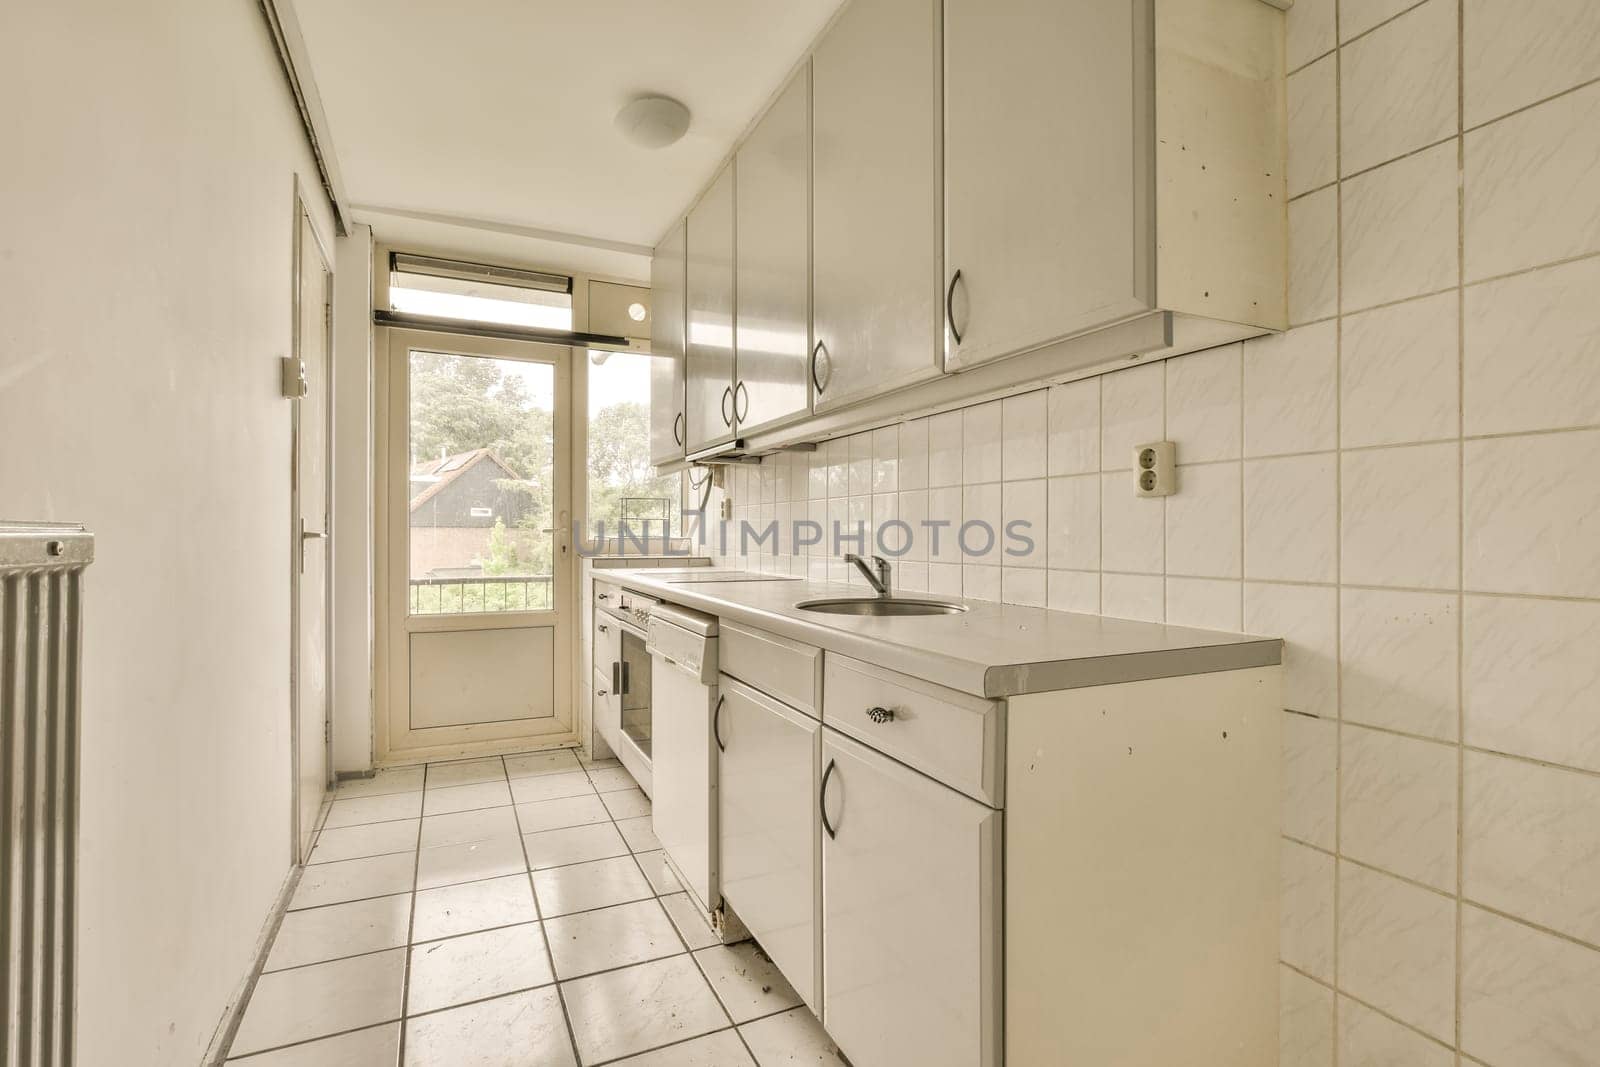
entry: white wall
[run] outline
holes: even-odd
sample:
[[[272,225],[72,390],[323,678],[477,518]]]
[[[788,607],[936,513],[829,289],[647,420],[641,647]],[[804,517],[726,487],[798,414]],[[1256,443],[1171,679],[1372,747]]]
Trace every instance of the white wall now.
[[[254,0],[172,0],[159,4],[5,4],[1,27],[4,166],[0,166],[0,294],[0,511],[11,518],[84,520],[97,536],[97,560],[88,573],[83,739],[80,1064],[165,1065],[198,1063],[232,992],[249,967],[259,930],[290,867],[288,624],[290,405],[278,397],[278,358],[290,350],[294,177],[317,190],[314,171],[260,11]],[[314,218],[325,235],[333,233],[326,204],[312,192]]]
[[[1028,519],[1047,531],[1033,557],[973,561],[914,553],[895,567],[903,588],[1287,637],[1282,961],[1284,1067],[1385,1063],[1519,1065],[1600,1063],[1600,675],[1600,299],[1600,6],[1476,0],[1377,5],[1298,0],[1288,15],[1291,331],[844,439],[731,472],[736,517],[754,523]],[[1163,437],[1177,442],[1180,493],[1164,500],[1133,496],[1131,447]],[[844,578],[841,560],[790,553],[735,563]]]
[[[336,242],[333,361],[334,387],[334,523],[332,580],[334,601],[333,758],[335,772],[362,772],[371,768],[373,752],[372,691],[373,460],[372,433],[373,391],[371,290],[373,249],[370,226],[358,225]]]

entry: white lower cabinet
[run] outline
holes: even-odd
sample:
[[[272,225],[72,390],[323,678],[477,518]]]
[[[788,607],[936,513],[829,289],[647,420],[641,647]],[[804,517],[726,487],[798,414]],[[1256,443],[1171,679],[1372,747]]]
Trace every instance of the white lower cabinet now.
[[[722,702],[715,729],[720,746],[720,833],[722,897],[814,1012],[820,1011],[819,985],[821,944],[818,917],[820,823],[816,789],[820,758],[820,723],[724,674],[719,681]]]
[[[619,744],[620,732],[620,696],[614,691],[611,675],[602,671],[598,663],[592,675],[594,727],[605,742],[615,750]]]
[[[824,1027],[856,1067],[993,1067],[1000,1061],[1001,981],[1001,814],[827,728],[822,738],[823,895]]]

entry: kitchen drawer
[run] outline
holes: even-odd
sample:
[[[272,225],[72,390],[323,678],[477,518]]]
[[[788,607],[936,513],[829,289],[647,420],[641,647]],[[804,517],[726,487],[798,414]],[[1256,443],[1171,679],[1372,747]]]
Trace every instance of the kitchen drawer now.
[[[817,648],[723,620],[720,625],[719,662],[721,671],[815,718],[819,717],[818,696],[821,685],[822,652]]]
[[[967,695],[829,652],[825,659],[823,722],[991,807],[1003,806],[1003,703]]]

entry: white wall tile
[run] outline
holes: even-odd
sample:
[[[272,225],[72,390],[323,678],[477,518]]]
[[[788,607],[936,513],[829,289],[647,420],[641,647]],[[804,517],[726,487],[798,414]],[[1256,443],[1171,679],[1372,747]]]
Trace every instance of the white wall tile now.
[[[1136,496],[1132,470],[1101,475],[1101,565],[1108,570],[1159,574],[1164,568],[1164,510],[1162,498],[1145,498]]]
[[[888,526],[899,521],[898,505],[899,495],[892,493],[874,493],[871,499],[871,518],[872,542],[869,552],[893,558],[897,552],[909,549],[910,535],[900,525]]]
[[[833,438],[826,443],[828,466],[828,484],[827,495],[830,499],[843,497],[849,494],[849,438]],[[734,467],[735,473],[739,473],[742,468]]]
[[[1354,864],[1341,861],[1339,872],[1339,988],[1440,1040],[1453,1041],[1455,1022],[1456,904],[1444,896]]]
[[[1600,294],[1600,256],[1468,287],[1464,296],[1464,429],[1469,435],[1506,433],[1600,424]]]
[[[871,492],[875,493],[894,492],[899,488],[899,478],[900,428],[897,424],[873,430],[872,439],[873,456],[872,461]]]
[[[1246,582],[1244,589],[1244,630],[1249,633],[1281,636],[1285,641],[1283,658],[1284,698],[1287,708],[1308,714],[1329,717],[1336,715],[1339,660],[1338,598],[1335,587]]]
[[[900,425],[899,444],[898,484],[899,490],[915,490],[927,488],[929,483],[929,418],[919,418]]]
[[[1242,583],[1236,580],[1168,577],[1166,581],[1166,619],[1167,624],[1233,632],[1238,632],[1242,627]]]
[[[1166,571],[1171,574],[1215,578],[1239,578],[1242,574],[1242,464],[1233,462],[1178,467],[1178,492],[1165,500],[1166,547]]]
[[[1457,133],[1457,0],[1428,0],[1343,48],[1340,57],[1340,161],[1343,174],[1357,173]]]
[[[1340,386],[1341,444],[1347,448],[1453,438],[1459,434],[1459,353],[1458,294],[1453,291],[1345,317],[1341,320]]]
[[[1338,311],[1338,190],[1334,186],[1292,200],[1288,207],[1289,241],[1288,298],[1289,320],[1293,326],[1329,317]]]
[[[963,596],[962,567],[958,564],[928,563],[928,589],[930,593],[952,596]]]
[[[865,495],[872,491],[873,456],[873,435],[870,431],[852,435],[847,439],[848,457],[847,480],[847,493],[851,496]]]
[[[1412,5],[1416,0],[1339,0],[1339,38],[1341,42],[1349,42],[1353,37],[1368,32],[1386,20],[1394,17]]]
[[[1458,585],[1459,537],[1460,461],[1457,443],[1447,443],[1343,453],[1341,476],[1341,577],[1344,582],[1430,588],[1454,588]]]
[[[1465,755],[1462,843],[1464,896],[1474,901],[1593,944],[1600,943],[1600,776],[1469,751]]]
[[[899,591],[920,593],[928,591],[928,565],[923,562],[912,562],[903,560],[895,564],[893,574],[894,585]]]
[[[1463,224],[1466,279],[1472,281],[1600,250],[1600,84],[1595,84],[1507,117],[1466,135]]]
[[[1496,1067],[1597,1067],[1600,1057],[1600,952],[1553,936],[1470,906],[1463,909],[1461,996],[1461,1049]]]
[[[1329,51],[1335,46],[1335,0],[1299,0],[1285,15],[1285,39],[1286,69],[1293,70]]]
[[[999,481],[1002,477],[1002,406],[1000,400],[968,407],[962,410],[962,435],[963,447],[962,482],[968,485],[984,482]]]
[[[1004,603],[1045,608],[1047,601],[1047,572],[1041,569],[1021,569],[1006,565],[1002,570],[1002,599]]]
[[[1244,468],[1245,547],[1244,576],[1253,579],[1320,582],[1332,582],[1337,576],[1338,499],[1336,487],[1336,459],[1330,454],[1245,461]]]
[[[1342,198],[1342,307],[1347,312],[1440,290],[1456,283],[1458,275],[1457,145],[1452,141],[1404,158],[1344,181],[1340,187]]]
[[[898,507],[898,517],[910,530],[909,544],[906,553],[900,557],[903,562],[924,562],[928,557],[928,532],[924,524],[928,516],[928,490],[903,491],[899,494]]]
[[[810,499],[826,499],[828,487],[828,453],[827,442],[817,444],[817,448],[808,455],[808,475],[807,492]]]
[[[1450,741],[1457,739],[1459,714],[1458,687],[1459,611],[1457,594],[1347,588],[1341,591],[1340,699],[1343,719]]]
[[[1469,128],[1600,76],[1600,6],[1589,0],[1542,0],[1534,5],[1516,0],[1464,0],[1463,51],[1465,120]]]
[[[986,483],[964,486],[962,500],[962,522],[958,537],[963,563],[1000,565],[1002,554],[1003,522],[1003,497],[1001,483]]]
[[[1464,599],[1463,642],[1463,690],[1465,739],[1468,744],[1600,772],[1600,657],[1600,603],[1471,596]]]
[[[1047,470],[1047,390],[1035,391],[1004,399],[1002,405],[1002,474],[1006,481],[1021,480],[1044,477]]]
[[[1166,439],[1176,442],[1178,463],[1187,464],[1239,458],[1241,454],[1242,344],[1230,344],[1166,361]]]
[[[1330,988],[1315,981],[1286,966],[1280,966],[1280,982],[1279,1067],[1332,1067],[1334,1038],[1333,1021],[1334,994]]]
[[[1280,959],[1300,970],[1324,981],[1333,981],[1335,925],[1335,865],[1334,857],[1288,840],[1282,842],[1280,853],[1282,895],[1280,913]]]
[[[1048,510],[1047,561],[1050,568],[1083,570],[1100,568],[1101,563],[1100,540],[1100,507],[1101,477],[1098,473],[1068,477],[1053,477],[1048,480],[1047,500]]]
[[[928,486],[932,488],[961,485],[963,476],[963,431],[964,413],[960,410],[932,416],[928,421]]]
[[[1101,581],[1101,610],[1104,615],[1119,618],[1153,622],[1164,622],[1164,581],[1160,575],[1138,575],[1103,573]]]
[[[1337,763],[1337,728],[1333,721],[1287,712],[1283,720],[1284,773],[1283,782],[1283,833],[1321,848],[1332,850],[1336,845]]]
[[[1337,173],[1337,79],[1336,58],[1329,55],[1290,75],[1287,80],[1287,193],[1294,197],[1332,182]]]
[[[1097,377],[1050,387],[1047,391],[1048,457],[1048,472],[1051,477],[1100,471],[1100,412],[1101,378]]]
[[[1047,605],[1051,609],[1094,614],[1100,611],[1100,576],[1098,571],[1081,571],[1054,569],[1047,572]]]
[[[1347,997],[1341,997],[1338,1009],[1339,1022],[1338,1029],[1339,1062],[1350,1067],[1456,1067],[1455,1055],[1448,1047],[1394,1021]]]
[[[1130,470],[1134,467],[1133,451],[1139,445],[1164,439],[1164,370],[1161,362],[1156,362],[1102,376],[1101,411],[1101,466],[1103,470]]]
[[[959,541],[959,533],[963,520],[963,490],[957,486],[929,489],[927,500],[927,519],[930,525],[926,534],[928,545],[928,558],[931,563],[959,564],[963,561]]]
[[[1600,508],[1600,431],[1575,432],[1469,441],[1464,445],[1464,580],[1467,588],[1482,591],[1600,597]]]
[[[997,565],[984,565],[966,564],[961,567],[962,575],[962,596],[973,599],[998,602],[1002,599],[1002,568]]]
[[[1340,854],[1444,891],[1454,893],[1456,874],[1458,751],[1457,747],[1349,725],[1342,729],[1340,779]]]
[[[1244,454],[1250,457],[1331,449],[1337,445],[1338,323],[1329,321],[1291,329],[1283,334],[1253,339],[1244,343]]]
[[[1004,483],[1002,495],[1001,562],[1005,568],[1045,568],[1047,563],[1048,535],[1047,483],[1042,477],[1031,480]],[[1044,602],[1043,581],[1041,576],[1039,602]]]

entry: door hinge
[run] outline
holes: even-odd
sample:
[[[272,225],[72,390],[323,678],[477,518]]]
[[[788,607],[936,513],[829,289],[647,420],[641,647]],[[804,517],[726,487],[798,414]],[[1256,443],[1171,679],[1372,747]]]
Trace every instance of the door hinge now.
[[[331,720],[325,720],[324,727],[324,744],[331,742]]]

